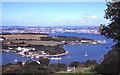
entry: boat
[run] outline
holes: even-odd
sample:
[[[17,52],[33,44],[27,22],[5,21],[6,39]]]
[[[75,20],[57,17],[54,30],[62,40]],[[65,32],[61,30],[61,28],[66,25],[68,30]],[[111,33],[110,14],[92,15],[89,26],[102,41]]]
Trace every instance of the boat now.
[[[39,58],[39,56],[36,56],[36,58]]]
[[[19,60],[16,59],[13,61],[17,62]]]
[[[67,58],[70,59],[70,57]]]
[[[86,52],[85,53],[85,57],[87,57],[88,56]]]
[[[52,57],[51,60],[61,60],[61,57],[58,58]]]
[[[30,57],[33,58],[35,57]]]
[[[10,51],[5,51],[8,52]]]
[[[104,55],[100,56],[103,57],[104,57]]]

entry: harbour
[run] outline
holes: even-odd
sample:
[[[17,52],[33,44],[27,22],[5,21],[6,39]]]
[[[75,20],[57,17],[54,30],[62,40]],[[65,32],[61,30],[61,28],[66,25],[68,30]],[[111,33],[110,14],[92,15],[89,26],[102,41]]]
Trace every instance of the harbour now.
[[[50,58],[50,63],[56,63],[60,62],[61,63],[65,63],[69,64],[70,62],[75,61],[84,62],[88,60],[88,59],[92,60],[93,59],[97,60],[98,64],[100,60],[104,58],[103,55],[108,52],[108,51],[111,47],[111,46],[115,44],[114,42],[109,42],[111,43],[103,44],[88,45],[86,44],[80,44],[66,45],[62,47],[67,51],[71,53],[68,54],[63,56],[61,56],[61,60],[51,60]],[[37,60],[40,58],[32,58],[26,57],[22,57],[19,55],[17,55],[12,52],[2,52],[2,65],[4,65],[8,63],[16,63],[20,61],[22,62],[26,60]],[[94,38],[96,40],[102,40],[102,41],[106,40],[106,38],[100,35],[94,34],[87,34],[88,33],[84,34],[86,33],[81,34],[79,33],[80,34],[76,33],[58,33],[56,34],[49,34],[52,35],[60,35],[73,36],[77,36],[75,35],[79,36],[77,37],[82,36],[87,38],[91,38],[89,39]],[[85,53],[86,51],[88,56],[86,57],[85,58]],[[17,62],[13,61],[16,59],[16,56],[18,61]],[[107,41],[112,41],[112,39],[107,39]],[[90,35],[92,36],[90,37],[89,35]],[[108,48],[108,49],[106,48],[107,46]]]

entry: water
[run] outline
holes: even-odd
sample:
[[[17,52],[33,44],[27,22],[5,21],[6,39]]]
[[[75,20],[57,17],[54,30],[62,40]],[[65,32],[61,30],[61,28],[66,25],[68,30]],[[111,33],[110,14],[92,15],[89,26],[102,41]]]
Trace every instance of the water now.
[[[93,60],[93,59],[97,60],[98,64],[99,62],[99,60],[104,58],[101,56],[105,54],[112,48],[110,47],[116,43],[112,42],[111,43],[112,39],[107,39],[103,36],[96,34],[80,33],[74,33],[66,32],[64,33],[51,33],[48,35],[54,35],[69,36],[74,36],[83,37],[96,40],[106,40],[107,42],[111,42],[106,44],[89,45],[81,44],[83,45],[78,44],[80,45],[76,44],[78,45],[68,45],[64,47],[63,48],[67,51],[71,53],[61,57],[63,59],[61,60],[50,60],[50,63],[59,63],[57,62],[62,63],[68,64],[72,62],[72,61],[85,62],[89,59],[89,60]],[[37,58],[31,59],[33,58],[20,57],[20,55],[17,55],[11,52],[2,52],[2,65],[4,65],[8,63],[15,63],[13,64],[18,63],[13,60],[18,59],[18,61],[22,61],[20,62],[27,60],[33,60]],[[85,58],[85,53],[86,51],[88,56],[86,57]],[[105,48],[108,47],[108,49]],[[70,59],[67,58],[70,57]]]

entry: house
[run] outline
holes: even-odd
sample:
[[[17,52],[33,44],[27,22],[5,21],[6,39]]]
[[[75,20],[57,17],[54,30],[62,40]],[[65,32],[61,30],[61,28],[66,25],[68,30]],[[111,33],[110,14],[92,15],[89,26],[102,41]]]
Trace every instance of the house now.
[[[3,41],[5,39],[1,38],[0,37],[0,41]]]
[[[13,48],[8,47],[9,50],[12,50]]]
[[[65,41],[62,41],[62,43],[65,43]]]
[[[75,70],[75,66],[73,67],[69,67],[68,65],[67,71],[70,71]]]
[[[33,52],[35,49],[36,48],[32,48]]]
[[[41,63],[39,61],[35,61],[39,64]]]
[[[31,49],[25,48],[24,48],[18,47],[17,50],[20,51],[27,52]]]
[[[17,50],[20,51],[23,49],[20,47],[18,47]]]
[[[87,43],[89,41],[85,40],[81,40],[81,43]]]
[[[22,66],[24,66],[26,61],[23,61],[22,64]]]
[[[5,42],[2,44],[7,44],[8,45],[12,43],[10,42]]]

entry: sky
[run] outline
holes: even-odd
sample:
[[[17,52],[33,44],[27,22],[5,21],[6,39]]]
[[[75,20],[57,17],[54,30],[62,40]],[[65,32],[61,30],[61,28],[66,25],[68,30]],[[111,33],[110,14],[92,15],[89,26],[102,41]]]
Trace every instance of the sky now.
[[[105,12],[104,11],[106,8],[106,3],[104,2],[3,2],[2,5],[2,25],[5,26],[98,26],[102,23],[106,23],[109,22],[104,19]]]

